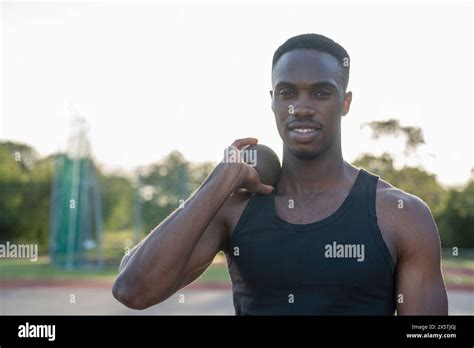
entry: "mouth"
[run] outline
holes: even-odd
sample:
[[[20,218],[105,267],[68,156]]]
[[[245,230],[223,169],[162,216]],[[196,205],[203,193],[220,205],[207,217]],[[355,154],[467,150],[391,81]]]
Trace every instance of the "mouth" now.
[[[295,141],[300,142],[308,142],[312,141],[318,137],[321,133],[322,128],[317,125],[293,125],[288,127],[289,131],[289,138]]]

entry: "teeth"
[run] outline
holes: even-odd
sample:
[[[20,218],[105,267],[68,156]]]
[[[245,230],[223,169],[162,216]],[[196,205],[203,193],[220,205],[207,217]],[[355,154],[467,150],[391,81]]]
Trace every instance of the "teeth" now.
[[[304,129],[295,128],[294,130],[293,128],[294,131],[302,133],[305,133],[310,132],[315,130],[313,129],[308,129],[310,128]]]

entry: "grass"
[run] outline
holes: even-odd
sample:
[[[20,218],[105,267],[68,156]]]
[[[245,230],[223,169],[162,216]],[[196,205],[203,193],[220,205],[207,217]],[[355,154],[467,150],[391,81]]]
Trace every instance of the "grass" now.
[[[100,280],[108,280],[112,281],[117,275],[117,267],[107,267],[101,270],[85,269],[81,269],[67,270],[50,264],[48,258],[43,257],[34,262],[19,259],[3,260],[0,263],[0,280],[39,280],[49,279]],[[225,264],[212,264],[201,276],[197,281],[198,283],[221,282],[230,282],[229,275]]]
[[[0,263],[0,279],[29,279],[85,279],[113,279],[117,273],[117,267],[107,267],[101,270],[87,269],[81,269],[67,270],[50,264],[47,257],[41,257],[35,262],[19,259],[2,260]]]
[[[474,260],[464,259],[458,259],[450,258],[448,259],[443,259],[442,264],[442,265],[446,267],[463,268],[470,269],[474,269]]]
[[[474,270],[474,260],[472,257],[464,256],[455,256],[443,254],[442,264],[443,268],[447,267],[450,268],[463,269],[467,269]],[[474,285],[474,275],[454,274],[444,271],[444,279],[446,284],[459,285]]]
[[[133,247],[133,234],[132,230],[123,230],[121,231],[108,231],[103,234],[104,256],[106,260],[120,260],[123,256],[127,247]]]
[[[474,261],[473,257],[465,256],[453,256],[450,254],[444,253],[442,260],[442,267],[445,268],[467,269],[474,270]],[[474,285],[474,275],[457,274],[453,274],[445,271],[443,275],[446,284],[457,285]]]
[[[133,232],[129,230],[113,232],[105,232],[103,236],[105,265],[104,269],[97,269],[87,268],[68,270],[57,266],[50,263],[48,256],[40,256],[36,262],[33,262],[28,259],[0,259],[0,280],[36,280],[53,279],[108,280],[112,281],[116,276],[118,272],[118,266],[124,254],[126,246],[130,248],[133,246]],[[217,264],[212,264],[201,276],[197,281],[198,283],[215,282],[229,282],[230,280],[227,270],[226,265],[221,263]]]
[[[104,246],[105,267],[101,269],[86,268],[69,270],[62,268],[50,263],[48,256],[40,256],[37,261],[33,262],[28,259],[4,259],[0,260],[0,280],[30,280],[49,279],[112,280],[115,278],[118,272],[118,266],[127,246],[132,247],[133,232],[129,230],[115,232],[108,232],[104,233]],[[226,265],[222,263],[222,256],[218,257],[221,263],[214,263],[205,271],[197,281],[201,283],[210,282],[229,282],[230,280]]]
[[[102,270],[83,269],[73,270],[67,270],[50,264],[47,258],[39,258],[37,262],[32,262],[28,260],[2,260],[0,263],[0,279],[9,280],[16,279],[27,280],[42,279],[68,279],[97,280],[99,279],[112,281],[117,274],[117,267],[108,266]],[[222,263],[214,263],[200,277],[196,282],[203,283],[216,282],[229,283],[230,279],[226,265]],[[445,274],[445,281],[449,284],[474,284],[474,276]],[[444,266],[459,268],[474,269],[474,261],[465,261],[457,262],[453,260],[443,261]]]
[[[226,283],[230,282],[230,277],[227,269],[227,265],[223,264],[212,264],[201,276],[201,277],[196,281],[201,283],[210,282],[219,282]]]
[[[125,250],[125,246],[132,246],[133,231],[128,230],[113,232],[105,232],[103,236],[105,267],[101,269],[85,268],[70,270],[51,264],[47,256],[40,256],[35,263],[27,259],[14,259],[0,260],[0,279],[24,279],[28,280],[41,279],[87,279],[96,280],[100,279],[107,280],[113,280],[117,274],[118,270],[118,266]]]
[[[0,260],[0,280],[13,279],[29,280],[36,279],[71,279],[112,280],[116,277],[120,260],[123,255],[126,245],[132,246],[132,231],[127,230],[125,231],[104,233],[104,253],[106,260],[106,266],[102,269],[95,270],[90,268],[67,270],[56,266],[49,263],[48,257],[42,256],[35,262],[25,259],[18,259]],[[221,254],[216,259],[217,263],[213,263],[201,276],[197,281],[198,283],[217,282],[228,283],[230,280],[227,267]],[[473,257],[463,256],[453,256],[444,254],[442,263],[443,267],[469,269],[474,269],[474,261]],[[474,276],[470,275],[466,275],[450,274],[445,272],[445,281],[449,284],[474,284]]]
[[[464,285],[474,285],[474,277],[472,276],[458,275],[445,275],[444,277],[445,283],[449,284]]]

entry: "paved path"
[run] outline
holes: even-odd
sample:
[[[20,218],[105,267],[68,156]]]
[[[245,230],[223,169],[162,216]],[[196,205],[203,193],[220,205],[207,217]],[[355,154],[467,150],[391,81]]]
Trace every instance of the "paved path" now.
[[[69,288],[65,287],[47,288],[18,288],[0,289],[0,314],[31,315],[47,314],[52,315],[180,315],[234,315],[231,292],[227,290],[202,290],[186,289],[174,295],[163,303],[142,311],[129,309],[113,298],[110,289],[100,288]],[[70,303],[72,299],[76,303]]]
[[[104,315],[234,315],[231,290],[227,288],[204,288],[199,286],[189,287],[181,291],[162,303],[142,311],[130,310],[114,299],[111,293],[110,286],[105,283],[100,283],[93,286],[73,286],[65,284],[61,286],[48,287],[44,286],[30,287],[0,287],[0,314],[21,315]],[[449,311],[451,315],[469,314],[474,315],[474,291],[448,291]]]

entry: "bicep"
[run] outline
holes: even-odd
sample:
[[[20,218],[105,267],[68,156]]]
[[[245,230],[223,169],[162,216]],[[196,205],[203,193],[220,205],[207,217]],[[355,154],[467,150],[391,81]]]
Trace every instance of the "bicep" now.
[[[439,235],[434,221],[428,207],[421,202],[413,212],[413,218],[404,226],[399,227],[405,231],[399,231],[402,236],[400,244],[401,248],[398,262],[396,275],[397,291],[396,295],[397,311],[399,315],[448,315],[447,297],[441,270],[441,253]]]
[[[439,266],[417,257],[418,258],[408,261],[401,261],[397,270],[397,313],[400,315],[447,315],[447,298],[443,279]]]

